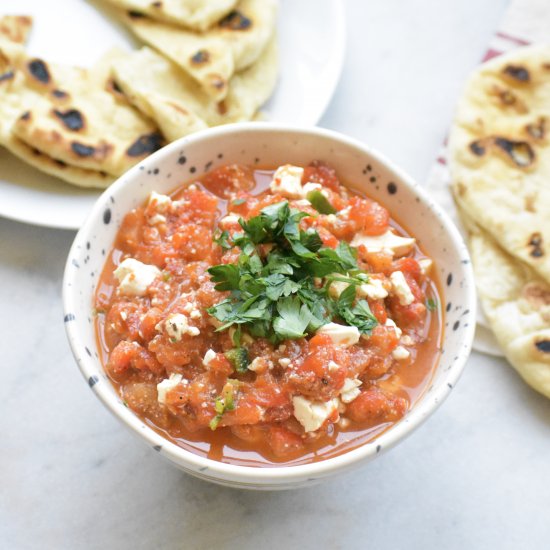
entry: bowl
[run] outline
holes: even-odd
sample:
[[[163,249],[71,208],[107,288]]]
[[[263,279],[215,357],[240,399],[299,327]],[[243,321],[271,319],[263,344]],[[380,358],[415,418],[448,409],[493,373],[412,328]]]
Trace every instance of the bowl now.
[[[181,139],[156,152],[122,176],[101,195],[76,237],[68,256],[63,283],[64,318],[68,338],[77,363],[89,387],[109,410],[156,452],[184,471],[202,479],[233,487],[256,489],[284,489],[310,485],[373,460],[402,440],[423,423],[443,402],[457,382],[469,355],[474,334],[476,303],[474,279],[467,249],[458,231],[446,214],[419,185],[378,152],[357,141],[334,132],[318,128],[305,129],[258,122],[228,125],[203,131]],[[242,466],[215,461],[192,453],[163,438],[126,407],[105,374],[98,356],[92,309],[93,297],[103,265],[125,213],[145,201],[152,190],[167,194],[179,185],[220,165],[233,162],[264,166],[276,166],[287,163],[305,165],[314,159],[322,159],[334,167],[342,180],[350,187],[382,203],[418,239],[427,255],[435,260],[441,284],[444,333],[441,359],[428,387],[404,418],[372,441],[338,456],[306,465],[263,467]]]

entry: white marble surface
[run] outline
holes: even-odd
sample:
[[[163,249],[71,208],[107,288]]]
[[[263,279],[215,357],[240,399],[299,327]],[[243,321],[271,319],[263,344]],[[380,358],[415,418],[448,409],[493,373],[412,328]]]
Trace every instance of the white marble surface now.
[[[102,408],[77,371],[65,339],[61,307],[61,276],[73,233],[27,226],[0,218],[0,330],[2,345],[0,404],[0,549],[176,549],[274,548],[511,549],[548,548],[550,533],[550,402],[529,389],[503,361],[474,354],[457,388],[438,412],[407,441],[365,468],[308,490],[278,493],[249,493],[217,487],[182,475],[129,433]],[[388,154],[419,180],[424,180],[443,137],[462,80],[481,56],[508,0],[371,0],[348,0],[349,50],[341,84],[322,124],[362,139]]]

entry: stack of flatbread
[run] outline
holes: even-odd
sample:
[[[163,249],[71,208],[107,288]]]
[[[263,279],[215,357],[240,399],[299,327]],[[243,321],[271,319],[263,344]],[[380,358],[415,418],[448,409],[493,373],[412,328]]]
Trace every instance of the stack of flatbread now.
[[[468,235],[480,299],[492,329],[509,361],[532,387],[550,398],[550,50],[550,46],[525,47],[485,63],[470,77],[458,107],[449,142],[453,194]]]
[[[134,52],[110,51],[91,69],[56,65],[27,55],[24,46],[31,24],[30,17],[0,17],[0,144],[22,159],[40,170],[80,186],[105,187],[133,165],[166,143],[198,130],[221,124],[256,119],[259,109],[272,93],[277,79],[277,49],[275,36],[276,0],[165,0],[161,3],[138,0],[104,0],[114,5],[115,14],[147,45]]]

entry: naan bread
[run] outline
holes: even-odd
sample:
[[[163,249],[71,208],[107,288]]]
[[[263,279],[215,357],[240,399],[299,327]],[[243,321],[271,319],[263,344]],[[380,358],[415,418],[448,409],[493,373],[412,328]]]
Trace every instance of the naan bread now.
[[[0,17],[0,37],[19,44],[25,44],[32,28],[32,18],[28,16],[8,15]]]
[[[449,142],[451,172],[455,199],[462,209],[509,253],[529,265],[546,281],[550,282],[550,151],[550,46],[538,46],[519,49],[484,64],[471,75],[459,104]]]
[[[240,0],[235,9],[227,16],[210,29],[202,33],[192,32],[176,26],[160,23],[146,16],[132,12],[121,12],[121,16],[130,29],[140,38],[176,63],[198,82],[209,96],[218,101],[226,97],[229,89],[229,81],[233,74],[253,64],[261,54],[274,33],[276,16],[276,0]]]
[[[498,246],[494,239],[475,224],[462,211],[461,216],[466,223],[469,233],[469,244],[475,272],[478,291],[484,310],[493,331],[508,360],[530,386],[550,398],[550,286],[529,267],[508,254]]]
[[[114,79],[116,84],[135,106],[154,120],[158,125],[164,135],[171,141],[195,131],[211,126],[232,122],[251,120],[259,108],[272,93],[277,77],[277,47],[275,38],[273,38],[256,63],[233,76],[230,82],[227,96],[222,103],[218,103],[207,95],[198,84],[176,65],[169,60],[146,47],[131,54],[115,54],[112,61]]]
[[[162,138],[154,124],[147,120],[122,98],[104,89],[105,83],[94,78],[94,72],[78,68],[53,65],[36,58],[28,58],[23,49],[8,51],[7,42],[0,52],[9,58],[16,77],[4,87],[5,101],[8,106],[3,109],[4,142],[7,135],[12,135],[27,146],[64,164],[117,176],[162,145]]]
[[[164,0],[160,1],[142,0],[105,0],[120,8],[145,14],[153,19],[179,25],[193,30],[200,31],[206,30],[213,24],[227,15],[235,6],[238,0]]]

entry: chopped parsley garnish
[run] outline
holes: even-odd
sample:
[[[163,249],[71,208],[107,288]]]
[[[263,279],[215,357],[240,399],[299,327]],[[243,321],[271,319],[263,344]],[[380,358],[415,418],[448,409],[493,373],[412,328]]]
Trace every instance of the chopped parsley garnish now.
[[[300,229],[299,222],[310,214],[289,207],[288,200],[264,207],[259,215],[246,220],[238,219],[242,230],[231,235],[225,230],[214,239],[224,250],[237,246],[241,252],[236,263],[216,265],[208,270],[217,290],[231,292],[228,297],[206,311],[222,324],[217,330],[221,331],[235,326],[234,344],[240,349],[241,328],[245,328],[252,337],[265,337],[274,343],[287,339],[298,339],[314,333],[321,326],[336,318],[349,325],[356,326],[362,334],[369,334],[377,323],[369,308],[367,300],[355,300],[356,286],[368,282],[368,275],[357,267],[357,250],[342,240],[335,250],[324,246],[318,233],[314,228]],[[334,281],[344,282],[349,285],[337,300],[332,298],[327,290]]]
[[[216,397],[214,405],[216,414],[210,422],[209,426],[214,432],[222,418],[224,413],[235,409],[235,394],[239,384],[239,381],[234,379],[228,379],[227,383],[223,387],[220,396]]]
[[[429,311],[433,311],[437,310],[437,306],[438,308],[437,302],[432,298],[430,298],[426,300],[426,306]]]
[[[318,190],[315,190],[308,192],[306,197],[313,207],[317,211],[322,214],[335,214],[336,210],[330,203],[323,193]]]

